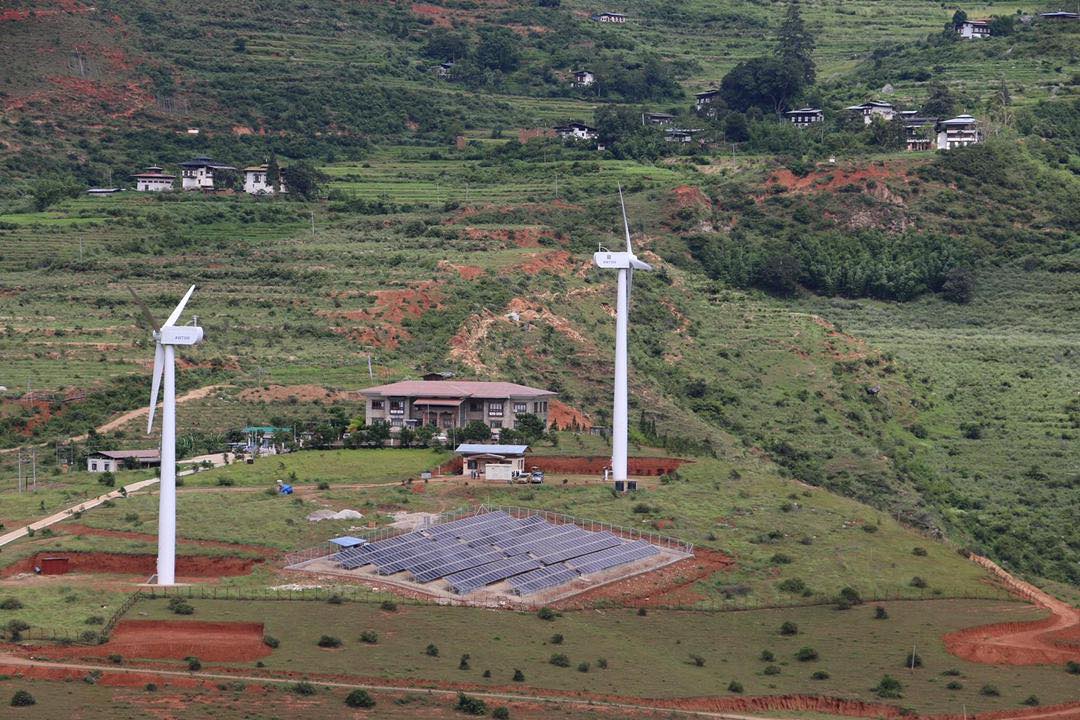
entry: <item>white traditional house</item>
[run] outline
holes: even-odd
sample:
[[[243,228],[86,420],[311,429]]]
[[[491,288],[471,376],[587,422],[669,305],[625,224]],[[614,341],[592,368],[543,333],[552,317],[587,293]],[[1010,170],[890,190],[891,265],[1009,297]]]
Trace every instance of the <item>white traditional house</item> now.
[[[642,119],[642,125],[650,125],[665,126],[672,125],[676,116],[671,114],[660,112],[644,112],[641,117]]]
[[[805,107],[795,110],[785,111],[784,116],[789,122],[797,127],[802,128],[808,127],[825,119],[821,109]]]
[[[462,457],[462,475],[479,479],[511,481],[525,474],[525,455],[528,445],[476,444],[461,444],[454,451]]]
[[[950,150],[957,147],[962,147],[979,143],[982,138],[978,128],[977,120],[969,115],[962,115],[955,118],[938,122],[936,126],[937,137],[936,146],[938,150]]]
[[[902,119],[904,124],[906,148],[909,151],[919,151],[930,150],[934,146],[937,118],[921,117],[914,113],[903,112]]]
[[[197,156],[191,160],[180,163],[183,190],[214,190],[214,170],[236,170],[236,168],[213,160],[205,156]]]
[[[985,39],[991,37],[991,32],[988,20],[967,20],[960,24],[956,29],[957,34],[964,39]]]
[[[244,191],[249,194],[258,195],[271,195],[277,193],[287,193],[285,183],[279,172],[278,187],[276,190],[271,185],[267,175],[268,167],[267,163],[259,166],[253,166],[244,168],[245,179],[244,186]]]
[[[596,22],[622,24],[627,21],[627,16],[624,14],[612,12],[602,12],[591,15],[591,19]]]
[[[895,117],[896,113],[895,107],[890,103],[879,101],[871,101],[858,105],[846,107],[849,112],[858,113],[863,119],[864,124],[869,125],[873,122],[874,117],[880,117],[884,120],[889,121]]]
[[[441,429],[464,427],[473,421],[479,421],[488,426],[496,436],[500,430],[514,428],[518,415],[533,414],[547,425],[549,401],[557,396],[553,391],[506,382],[454,381],[403,381],[361,390],[361,394],[366,398],[365,421],[368,426],[377,421],[387,422],[395,433],[402,427],[434,426]]]
[[[579,70],[574,73],[574,80],[572,84],[573,87],[579,87],[579,88],[592,86],[595,82],[595,78],[592,72],[585,70]]]
[[[1063,21],[1071,21],[1080,20],[1080,13],[1075,12],[1059,11],[1039,13],[1039,17],[1044,20]]]
[[[144,172],[131,175],[136,181],[136,191],[141,192],[152,192],[169,191],[174,189],[174,184],[175,176],[170,174],[164,173],[163,168],[155,165],[146,167]]]
[[[452,61],[447,61],[439,64],[435,69],[435,73],[438,78],[448,80],[452,78],[453,70],[455,63]]]
[[[578,122],[574,122],[554,127],[556,133],[561,139],[568,140],[594,140],[598,138],[598,131],[594,128]]]
[[[695,109],[700,112],[710,110],[712,105],[720,100],[720,91],[716,89],[711,89],[706,91],[695,94]]]
[[[159,450],[155,449],[139,450],[101,451],[92,453],[87,456],[87,472],[116,472],[126,469],[139,469],[160,466],[160,459]]]
[[[664,133],[665,137],[665,141],[670,142],[688,143],[692,141],[695,134],[702,132],[702,128],[665,128]]]

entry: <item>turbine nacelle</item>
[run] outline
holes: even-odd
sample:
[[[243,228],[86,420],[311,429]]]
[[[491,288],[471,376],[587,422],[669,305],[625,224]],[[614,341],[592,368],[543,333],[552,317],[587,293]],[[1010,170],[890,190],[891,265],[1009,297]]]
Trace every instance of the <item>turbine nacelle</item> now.
[[[598,268],[605,269],[625,269],[630,268],[644,270],[652,270],[651,265],[640,260],[632,252],[612,252],[604,250],[600,250],[594,254],[594,263]]]
[[[202,341],[203,337],[203,328],[196,326],[169,326],[161,329],[158,335],[158,343],[169,345],[194,345]]]

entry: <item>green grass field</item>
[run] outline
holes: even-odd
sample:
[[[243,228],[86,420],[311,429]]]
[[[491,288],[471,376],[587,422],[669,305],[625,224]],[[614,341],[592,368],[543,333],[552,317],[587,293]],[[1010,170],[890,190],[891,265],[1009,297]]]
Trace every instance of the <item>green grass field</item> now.
[[[422,471],[431,470],[451,458],[450,452],[421,449],[374,449],[362,450],[307,451],[277,456],[264,456],[256,458],[253,464],[235,463],[228,466],[198,473],[185,480],[185,486],[192,487],[225,485],[270,487],[279,481],[287,483],[308,484],[329,483],[333,485],[346,484],[399,483],[409,478],[418,479]]]

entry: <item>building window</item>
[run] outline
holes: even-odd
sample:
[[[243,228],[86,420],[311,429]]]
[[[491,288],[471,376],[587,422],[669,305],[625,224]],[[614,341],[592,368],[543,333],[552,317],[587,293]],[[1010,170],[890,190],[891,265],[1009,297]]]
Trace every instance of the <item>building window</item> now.
[[[488,415],[494,417],[502,417],[504,413],[504,403],[500,402],[491,402],[488,406]]]
[[[513,405],[515,415],[516,414],[524,414],[528,412],[526,402],[515,402]]]
[[[371,403],[372,410],[384,410],[384,401],[380,400],[373,400]]]
[[[400,418],[391,418],[390,423],[391,427],[401,427],[402,425],[402,419]]]
[[[97,462],[92,462],[91,465],[91,470],[95,471],[98,469],[98,465]]]
[[[489,422],[491,429],[502,429],[502,421],[498,420],[493,420]]]
[[[404,401],[398,400],[391,400],[390,403],[389,410],[390,414],[395,415],[403,415],[405,410],[405,405]]]
[[[482,406],[482,402],[478,401],[470,401],[469,406],[469,412],[481,412],[483,408]]]

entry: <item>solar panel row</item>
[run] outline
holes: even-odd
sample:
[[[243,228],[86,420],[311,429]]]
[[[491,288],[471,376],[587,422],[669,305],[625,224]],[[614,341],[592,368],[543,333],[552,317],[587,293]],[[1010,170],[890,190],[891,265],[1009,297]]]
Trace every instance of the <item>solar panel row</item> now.
[[[614,547],[567,561],[568,565],[583,575],[617,566],[656,555],[660,552],[647,542],[639,540],[631,543]]]
[[[489,564],[450,575],[446,577],[451,589],[457,594],[465,594],[479,588],[502,580],[527,571],[541,567],[540,563],[533,559],[525,557],[503,559]]]
[[[564,584],[578,577],[578,573],[562,563],[541,568],[524,573],[510,579],[509,583],[513,592],[518,595],[527,595],[548,588]]]

